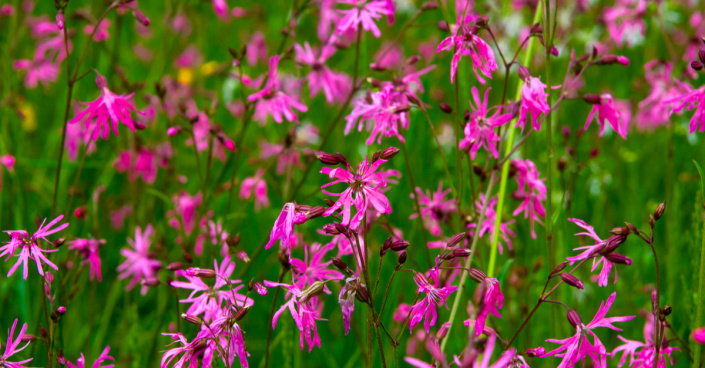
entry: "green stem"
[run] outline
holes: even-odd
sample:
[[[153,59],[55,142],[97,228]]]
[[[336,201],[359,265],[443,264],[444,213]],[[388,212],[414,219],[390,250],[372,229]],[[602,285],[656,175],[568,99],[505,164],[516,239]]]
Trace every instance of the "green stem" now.
[[[498,197],[498,201],[496,209],[497,213],[490,250],[490,259],[487,274],[490,276],[494,275],[498,247],[499,233],[503,212],[506,194],[507,182],[510,165],[508,158],[502,165],[501,170],[499,192]],[[515,118],[508,127],[508,132],[507,143],[505,147],[507,159],[513,151],[514,147],[513,143],[515,138],[516,129],[511,128],[516,122]],[[535,37],[531,37],[527,48],[527,52],[522,62],[523,65],[528,65],[532,59],[535,41]],[[536,23],[540,18],[542,6],[540,1],[535,12],[533,23]],[[515,99],[521,98],[521,84],[518,83],[515,95]]]
[[[697,305],[694,328],[701,327],[703,322],[703,305],[705,302],[704,294],[705,290],[705,221],[703,219],[701,237],[701,253],[699,271],[699,278],[697,300]],[[693,356],[695,360],[693,367],[700,367],[702,359],[702,345],[696,343]],[[705,190],[701,190],[701,197],[705,203]],[[705,180],[705,178],[701,178],[701,180]]]
[[[425,250],[427,261],[429,265],[432,264],[432,260],[428,246],[428,241],[425,230],[422,216],[420,210],[420,206],[418,198],[418,194],[415,194],[414,197],[416,212],[418,218],[422,236],[424,240],[423,247]],[[411,192],[413,193],[416,187],[411,171],[410,163],[407,152],[406,147],[406,143],[401,144],[401,146],[405,160],[405,163],[410,183],[412,187]]]
[[[267,325],[267,331],[268,329],[267,336],[266,344],[265,357],[264,368],[268,368],[269,356],[269,351],[271,339],[271,333],[273,329]],[[276,287],[273,300],[270,310],[269,319],[268,321],[272,321],[276,306],[276,304],[281,287]],[[277,283],[281,283],[285,272],[283,265],[280,270]]]
[[[552,122],[551,118],[552,112],[550,109],[546,119],[546,153],[547,157],[546,178],[547,195],[546,202],[546,216],[545,220],[546,236],[547,252],[551,267],[555,264],[555,255],[552,251],[552,240],[553,236],[552,229],[553,226],[552,219],[553,212],[552,207],[552,158],[553,154],[552,149]],[[545,0],[545,6],[544,10],[545,14],[544,37],[546,64],[545,74],[547,90],[547,105],[551,106],[550,82],[551,62],[551,55],[550,51],[552,47],[551,43],[552,39],[550,32],[551,26],[550,0]]]

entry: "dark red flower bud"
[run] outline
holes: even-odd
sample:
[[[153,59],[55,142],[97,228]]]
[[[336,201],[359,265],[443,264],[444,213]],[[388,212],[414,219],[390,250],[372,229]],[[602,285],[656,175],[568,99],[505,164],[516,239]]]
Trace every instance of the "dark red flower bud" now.
[[[357,283],[355,289],[356,291],[355,296],[357,300],[363,303],[367,303],[369,299],[369,294],[366,288],[359,283]]]
[[[141,281],[141,284],[151,287],[154,287],[159,285],[160,283],[159,279],[155,277],[151,277],[153,278],[148,278]]]
[[[391,248],[393,241],[393,236],[391,236],[387,238],[383,244],[383,245],[380,250],[380,255],[381,257],[385,255]]]
[[[336,235],[340,234],[340,233],[334,224],[327,224],[323,226],[323,230],[326,234],[331,235]]]
[[[413,55],[407,59],[407,64],[412,65],[417,63],[420,59],[421,58],[417,55]]]
[[[527,80],[531,75],[529,69],[523,65],[519,67],[518,72],[519,77],[523,80]]]
[[[22,342],[31,342],[37,340],[37,336],[30,334],[23,334],[22,338],[21,339]]]
[[[388,160],[392,158],[400,152],[400,149],[396,147],[388,147],[381,152],[380,158],[386,160]]]
[[[567,273],[560,273],[559,275],[562,280],[567,284],[571,286],[575,287],[579,289],[584,289],[584,286],[582,282],[578,278],[571,274]]]
[[[595,147],[589,153],[590,157],[597,157],[599,153],[599,148]]]
[[[475,268],[471,268],[468,272],[470,278],[475,281],[479,283],[484,281],[487,277],[487,276],[484,272],[479,269]]]
[[[334,225],[337,231],[341,234],[345,235],[346,237],[350,237],[350,229],[346,226],[340,223],[336,223],[332,224]]]
[[[392,243],[391,248],[391,250],[396,251],[400,251],[404,250],[409,246],[409,242],[404,240],[400,240]]]
[[[336,159],[341,163],[346,165],[347,166],[349,164],[348,161],[345,156],[341,154],[338,152],[336,152],[335,155]]]
[[[324,199],[324,203],[329,207],[333,206],[335,203],[336,202],[329,199],[325,198],[327,199]]]
[[[398,259],[398,263],[399,265],[403,265],[406,262],[407,258],[407,253],[404,251],[402,251],[399,255]]]
[[[307,212],[306,211],[306,216],[308,219],[312,219],[320,217],[326,210],[327,209],[321,206],[317,206],[312,208]]]
[[[563,135],[566,139],[570,137],[571,133],[570,127],[568,125],[564,125],[562,128],[562,133]]]
[[[543,28],[541,26],[539,22],[533,24],[531,28],[530,27],[530,32],[534,34],[538,33],[542,33],[543,32]]]
[[[447,335],[449,331],[450,326],[450,322],[445,322],[437,332],[436,335],[436,337],[439,341],[444,339]]]
[[[705,64],[705,49],[701,48],[699,48],[698,57],[701,62],[701,63]],[[703,41],[704,42],[705,44],[705,41]]]
[[[59,238],[52,243],[53,247],[58,248],[62,246],[65,242],[65,238],[61,237],[62,238]]]
[[[315,157],[325,165],[331,165],[331,166],[339,164],[340,162],[335,155],[323,152],[318,152]]]
[[[459,248],[458,249],[454,249],[450,252],[449,257],[451,257],[446,259],[460,258],[463,258],[468,257],[471,253],[471,249]]]
[[[236,312],[235,317],[234,317],[236,321],[239,321],[243,319],[247,313],[249,311],[250,307],[242,307]]]
[[[41,336],[46,339],[48,335],[46,329],[40,323],[39,331]]]
[[[238,246],[240,242],[241,238],[240,233],[237,233],[236,235],[230,236],[226,238],[226,244],[227,244],[229,248],[234,248]]]
[[[447,32],[449,31],[448,24],[444,21],[439,21],[437,24],[437,28],[443,32]]]
[[[369,64],[370,69],[377,71],[383,71],[387,70],[387,68],[377,63],[373,63],[375,62]]]
[[[692,61],[690,65],[693,70],[699,71],[703,69],[703,63],[699,61]]]
[[[601,99],[599,95],[595,94],[587,94],[583,96],[584,101],[590,104],[597,105],[598,105],[601,103]]]
[[[568,261],[565,261],[556,266],[553,270],[549,276],[549,278],[555,277],[559,273],[565,269],[569,263]]]
[[[166,268],[168,270],[173,271],[182,269],[183,266],[181,262],[172,262],[174,263],[170,263]]]
[[[567,165],[567,159],[564,157],[560,157],[557,163],[557,167],[560,172],[562,172],[566,169]]]
[[[630,230],[628,228],[624,227],[615,227],[609,232],[615,235],[626,235],[630,234]]]
[[[348,274],[350,274],[352,273],[352,269],[351,271],[348,266],[345,262],[338,258],[332,258],[332,262],[335,267],[344,272]]]
[[[188,253],[184,253],[184,255],[183,256],[185,261],[190,264],[193,263],[193,260],[192,256]]]
[[[456,234],[449,239],[447,243],[447,247],[453,247],[459,244],[467,235],[467,232],[462,232],[464,233],[460,233]]]
[[[609,253],[604,255],[607,260],[613,263],[627,265],[632,265],[632,262],[633,263],[631,259],[623,255],[615,253]]]
[[[665,316],[669,316],[672,312],[672,307],[669,305],[667,305],[662,308],[662,315]]]
[[[149,18],[146,17],[144,13],[143,13],[139,10],[135,8],[134,7],[133,12],[135,17],[139,22],[145,26],[149,26],[150,22]]]
[[[532,357],[541,357],[545,354],[545,350],[543,347],[539,347],[537,348],[531,348],[527,349],[527,356]]]
[[[583,324],[581,319],[577,312],[571,309],[569,309],[567,314],[567,318],[570,323],[573,327],[576,327]]]
[[[439,106],[442,111],[448,114],[452,114],[453,112],[453,110],[448,104],[444,103],[440,103],[440,105]]]
[[[654,213],[654,219],[657,221],[662,217],[665,211],[665,202],[662,202],[664,203],[659,204],[656,209]],[[703,51],[702,49],[701,52]]]
[[[380,157],[381,153],[380,149],[373,154],[371,161],[370,159],[370,164],[371,164],[375,163]]]
[[[87,208],[84,206],[79,206],[81,207],[77,207],[74,211],[74,217],[80,220],[85,220],[87,212]]]

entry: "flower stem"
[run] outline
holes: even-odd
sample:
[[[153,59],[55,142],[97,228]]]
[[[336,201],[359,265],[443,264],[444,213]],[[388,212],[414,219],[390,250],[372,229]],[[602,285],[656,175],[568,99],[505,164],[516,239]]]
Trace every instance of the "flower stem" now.
[[[653,233],[652,233],[650,245],[654,257],[656,272],[656,308],[654,312],[654,333],[655,351],[654,368],[657,368],[659,354],[661,343],[659,339],[659,333],[661,325],[659,320],[660,308],[660,273],[657,254],[653,242]]]
[[[546,153],[547,157],[546,176],[546,185],[547,189],[546,202],[546,217],[545,221],[546,235],[546,241],[548,258],[551,266],[555,264],[555,255],[552,251],[552,246],[553,234],[552,229],[553,225],[552,220],[553,213],[552,204],[552,158],[553,154],[552,145],[552,122],[551,118],[552,112],[552,108],[548,112],[546,120]],[[545,73],[547,93],[547,104],[551,106],[550,82],[551,70],[551,50],[552,46],[551,23],[550,0],[545,0],[545,4],[544,11],[545,15],[544,32],[544,39],[546,64]]]
[[[694,327],[698,327],[702,326],[703,314],[703,304],[705,304],[705,298],[703,297],[705,292],[705,220],[702,221],[701,240],[701,253],[699,271],[699,276],[697,300],[697,304]],[[698,344],[695,344],[694,353],[694,367],[700,367],[702,359],[702,345]],[[701,198],[705,204],[705,185],[701,190]],[[701,181],[705,181],[705,178],[701,178]],[[703,218],[701,214],[700,218]]]
[[[269,351],[271,339],[271,333],[273,329],[268,326],[267,327],[268,332],[267,333],[265,356],[264,368],[268,368],[269,356]],[[276,303],[278,298],[279,292],[281,288],[277,287],[275,290],[274,296],[270,310],[269,319],[268,321],[272,321],[276,306]],[[283,265],[280,269],[277,283],[281,283],[285,272]]]
[[[430,265],[432,264],[432,260],[428,246],[428,241],[423,223],[423,219],[420,210],[420,206],[418,198],[418,193],[414,197],[415,204],[417,216],[419,221],[420,231],[424,240],[423,248],[425,249],[426,256],[428,264]],[[401,146],[404,157],[410,184],[412,185],[411,192],[414,193],[416,186],[412,176],[410,164],[406,147],[406,143],[402,143]]]

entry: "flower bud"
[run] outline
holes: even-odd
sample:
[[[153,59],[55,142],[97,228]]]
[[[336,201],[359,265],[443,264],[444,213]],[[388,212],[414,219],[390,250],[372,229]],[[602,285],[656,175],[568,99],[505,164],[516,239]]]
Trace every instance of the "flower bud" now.
[[[527,349],[527,353],[526,351],[527,356],[532,357],[541,357],[545,354],[545,350],[543,347],[539,347],[537,348],[531,348]]]
[[[57,13],[56,18],[56,23],[59,30],[63,30],[63,29],[65,25],[65,21],[64,14],[63,10],[61,10]]]
[[[367,290],[362,284],[358,283],[356,283],[356,285],[355,290],[356,288],[355,296],[357,300],[363,303],[367,303],[369,299],[369,294]]]
[[[527,80],[531,75],[529,69],[523,65],[519,67],[518,72],[519,77],[523,80]]]
[[[318,152],[315,157],[325,165],[336,165],[340,163],[340,162],[336,156],[328,153],[322,152]]]
[[[63,306],[61,306],[56,309],[56,314],[59,316],[63,316],[66,312],[66,308]]]
[[[180,262],[172,262],[174,263],[170,263],[166,268],[167,270],[174,271],[179,270],[183,268],[183,264]]]
[[[467,235],[466,231],[461,233],[455,234],[455,235],[451,237],[447,243],[447,247],[453,247],[457,245],[458,245]]]
[[[340,259],[333,257],[332,260],[333,265],[341,271],[347,273],[350,271],[351,271],[346,263]]]
[[[226,243],[229,248],[234,248],[238,246],[241,238],[240,233],[238,233],[232,236],[228,236],[226,239]]]
[[[629,65],[629,61],[627,57],[623,56],[618,56],[617,58],[617,62],[622,65],[627,66]]]
[[[539,22],[536,23],[535,22],[530,29],[530,33],[534,34],[537,33],[541,33],[543,32],[543,28],[541,26]]]
[[[193,259],[191,255],[189,253],[185,252],[183,256],[185,261],[190,264],[194,263],[193,262]]]
[[[604,255],[607,260],[613,263],[627,265],[632,265],[632,262],[633,263],[631,259],[623,255],[615,253],[608,253]]]
[[[570,323],[573,327],[576,327],[583,324],[581,319],[577,312],[571,309],[569,309],[567,314],[567,318]]]
[[[595,94],[587,94],[583,96],[584,101],[590,104],[597,105],[598,105],[601,103],[601,99],[599,95]]]
[[[662,308],[662,314],[665,316],[669,316],[672,312],[672,307],[669,305],[667,305]]]
[[[340,233],[337,228],[334,224],[327,224],[323,226],[323,230],[325,234],[332,235],[336,235],[340,234]]]
[[[630,223],[626,222],[625,223],[626,227],[630,230],[631,233],[638,233],[638,231],[634,225]]]
[[[385,67],[377,63],[373,63],[375,62],[369,64],[370,69],[377,71],[385,71],[386,69]]]
[[[398,258],[398,265],[402,265],[406,262],[407,258],[407,254],[404,250],[403,252],[401,252]]]
[[[210,269],[203,269],[196,267],[191,267],[193,268],[189,268],[186,272],[188,272],[194,276],[196,277],[203,278],[215,278],[216,274],[214,270]]]
[[[174,136],[178,134],[182,131],[182,128],[179,126],[172,126],[174,127],[169,127],[167,130],[167,135],[170,136]]]
[[[451,114],[453,113],[453,110],[448,104],[444,103],[440,103],[439,107],[444,113]]]
[[[324,201],[328,207],[334,206],[335,202],[331,200],[326,198],[325,200],[324,198]]]
[[[324,283],[320,281],[316,281],[310,286],[302,292],[302,294],[303,298],[299,301],[304,302],[305,302],[318,295],[322,293],[325,285]]]
[[[228,139],[223,139],[223,146],[228,150],[232,152],[235,152],[236,150],[235,144],[232,140]]]
[[[151,277],[153,278],[149,278],[142,280],[141,284],[151,287],[154,287],[159,285],[160,283],[159,279],[155,277]]]
[[[565,261],[556,266],[553,270],[549,276],[549,278],[553,278],[566,268],[569,263],[568,261]]]
[[[307,212],[306,213],[306,217],[309,219],[317,218],[321,216],[326,210],[327,209],[321,206],[316,206],[312,208]]]
[[[280,252],[278,256],[281,265],[284,269],[288,270],[291,266],[290,262],[289,257],[285,252]]]
[[[560,172],[562,172],[566,169],[567,165],[567,159],[564,157],[560,157],[557,163],[557,167]]]
[[[693,70],[699,71],[703,69],[703,63],[699,61],[692,61],[690,65]]]
[[[247,313],[249,311],[250,307],[242,307],[236,312],[235,317],[234,317],[236,321],[239,321],[243,319]]]
[[[145,26],[149,26],[150,22],[149,18],[146,17],[144,13],[143,13],[139,10],[135,8],[133,9],[133,13],[135,17],[139,22]]]
[[[692,334],[692,337],[694,341],[700,344],[705,344],[705,327],[701,327],[695,329]]]
[[[630,234],[630,230],[628,228],[624,227],[615,227],[609,232],[612,233],[614,235],[626,235]]]
[[[407,64],[412,65],[417,63],[420,59],[421,58],[417,55],[413,55],[407,59]]]
[[[604,254],[613,252],[613,251],[617,249],[619,245],[623,244],[626,240],[627,239],[627,235],[613,235],[605,241],[605,245],[599,252]]]
[[[449,331],[450,327],[450,322],[445,322],[437,332],[436,335],[436,337],[439,341],[444,339],[447,335]]]
[[[655,226],[655,222],[656,222],[653,216],[653,215],[650,214],[649,216],[649,220],[648,221],[651,229],[653,229]]]
[[[404,240],[400,240],[392,243],[391,248],[391,250],[396,251],[402,251],[406,249],[409,245],[409,242]]]
[[[393,243],[393,236],[389,236],[385,241],[383,244],[383,245],[380,250],[380,257],[382,257],[390,250]]]
[[[46,339],[48,335],[46,329],[40,323],[39,331],[40,335],[45,339]]]
[[[338,152],[335,153],[335,158],[342,164],[349,165],[348,161],[345,156],[341,154]]]
[[[443,32],[447,32],[449,31],[448,24],[444,21],[440,21],[436,24],[438,29]]]
[[[381,159],[388,160],[392,158],[400,152],[400,149],[396,147],[389,147],[385,149],[381,153],[380,157]]]
[[[200,318],[196,316],[189,315],[185,313],[181,313],[181,318],[187,322],[197,325],[201,325],[203,324],[203,320]]]
[[[584,289],[584,286],[582,282],[578,278],[573,275],[569,273],[560,273],[559,275],[562,280],[562,281],[571,286],[575,287],[579,289]]]
[[[471,253],[471,249],[460,248],[458,249],[454,249],[444,258],[446,259],[463,258],[468,257]]]
[[[21,339],[22,342],[31,342],[37,340],[37,336],[30,334],[23,334],[22,338]]]
[[[654,213],[654,219],[657,221],[662,217],[665,211],[665,202],[664,202],[660,204],[659,204],[656,209]]]
[[[339,233],[344,235],[349,238],[351,237],[350,230],[347,226],[340,223],[335,223],[333,224],[338,232]]]
[[[428,1],[424,3],[423,3],[421,7],[421,10],[425,11],[437,9],[438,7],[438,6],[437,2],[433,1]]]
[[[244,262],[244,263],[248,263],[251,261],[247,253],[246,252],[241,250],[236,253],[237,258]]]
[[[74,211],[74,217],[80,220],[85,220],[87,212],[87,210],[85,206],[78,206]]]
[[[475,268],[471,268],[468,272],[470,278],[475,281],[479,283],[484,281],[487,277],[487,276],[484,272],[479,269]]]
[[[65,238],[61,237],[62,238],[59,238],[52,243],[53,245],[53,247],[58,248],[62,246],[65,242]]]

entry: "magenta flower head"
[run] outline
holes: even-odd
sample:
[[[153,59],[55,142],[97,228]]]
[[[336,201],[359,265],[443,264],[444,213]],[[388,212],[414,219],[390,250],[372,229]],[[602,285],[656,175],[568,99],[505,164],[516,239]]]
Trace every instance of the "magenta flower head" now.
[[[265,249],[271,248],[277,241],[281,241],[281,248],[289,250],[290,246],[290,242],[293,235],[294,225],[298,224],[302,224],[308,220],[308,218],[304,212],[296,210],[296,203],[286,203],[283,207],[282,211],[276,221],[270,234],[270,241],[266,244]]]
[[[267,184],[263,177],[265,172],[264,169],[259,169],[254,176],[245,178],[241,183],[240,194],[240,198],[250,198],[254,196],[255,202],[255,210],[258,211],[263,207],[269,207],[269,200],[267,196]]]
[[[67,364],[69,368],[112,368],[116,365],[112,364],[106,365],[102,365],[105,360],[109,360],[113,361],[115,359],[108,355],[110,348],[108,345],[101,354],[95,361],[92,365],[87,365],[84,357],[82,353],[80,357],[75,365],[69,361]]]
[[[536,234],[534,228],[534,221],[542,223],[540,219],[545,217],[545,210],[542,203],[547,199],[547,190],[543,179],[539,179],[539,173],[534,163],[529,160],[513,159],[511,162],[517,170],[515,177],[517,181],[518,187],[517,191],[511,197],[522,201],[521,205],[513,212],[513,217],[524,212],[524,217],[530,219],[530,225],[532,238],[536,239]]]
[[[470,116],[470,122],[466,125],[464,130],[465,136],[459,143],[459,149],[467,152],[469,149],[472,159],[474,159],[479,148],[483,147],[496,158],[499,156],[497,151],[496,142],[500,141],[500,138],[495,131],[495,128],[503,125],[512,119],[512,114],[501,114],[502,105],[492,107],[488,110],[488,94],[491,88],[489,88],[485,91],[484,102],[480,99],[477,88],[472,86],[472,94],[477,108],[470,102],[471,111]],[[493,108],[495,114],[488,116]]]
[[[435,325],[437,314],[437,305],[444,305],[448,308],[446,303],[448,296],[458,289],[456,286],[448,286],[440,287],[440,271],[436,266],[427,273],[428,277],[421,273],[415,273],[414,280],[418,287],[417,294],[426,293],[425,297],[419,297],[420,301],[411,307],[410,318],[409,322],[410,334],[413,330],[413,327],[421,321],[425,316],[424,325],[424,330],[430,334],[430,327]]]
[[[318,301],[318,297],[310,293],[313,286],[306,290],[302,290],[294,285],[272,282],[265,280],[264,285],[268,287],[281,287],[287,290],[286,296],[288,297],[288,301],[281,306],[279,310],[274,314],[272,322],[272,329],[275,329],[278,319],[285,310],[289,310],[296,325],[300,331],[300,346],[303,351],[304,345],[304,338],[311,352],[314,346],[320,347],[320,338],[317,332],[316,320],[322,320],[317,316],[321,313],[317,306],[323,306]]]
[[[605,120],[607,120],[614,131],[618,133],[623,139],[626,139],[627,129],[627,121],[620,110],[615,105],[612,96],[609,94],[603,94],[599,96],[595,95],[586,95],[585,100],[594,105],[588,116],[584,129],[587,130],[593,119],[596,113],[600,129],[600,136],[604,135],[605,125]]]
[[[444,39],[437,47],[436,52],[455,50],[451,63],[451,83],[454,83],[454,79],[457,72],[459,62],[462,56],[469,56],[471,60],[474,72],[478,80],[482,85],[486,81],[481,77],[478,71],[487,78],[492,79],[491,72],[497,69],[498,67],[494,54],[490,46],[481,38],[465,27],[463,27],[462,32],[458,35],[451,36]]]
[[[401,94],[393,84],[389,83],[385,83],[379,91],[371,93],[356,100],[355,105],[351,113],[345,117],[346,121],[345,135],[347,135],[354,127],[357,122],[358,131],[362,131],[366,124],[366,129],[371,131],[370,135],[366,141],[366,145],[372,145],[376,140],[379,145],[383,137],[390,137],[395,136],[402,142],[406,142],[401,134],[400,128],[408,129],[409,125],[408,112],[409,106],[408,102],[401,100]]]
[[[340,197],[337,201],[323,213],[323,216],[331,216],[339,210],[338,215],[343,214],[342,224],[356,230],[362,221],[369,205],[371,205],[381,214],[391,213],[391,208],[388,198],[380,191],[387,184],[381,174],[376,172],[379,167],[387,161],[383,159],[378,159],[371,164],[366,159],[358,165],[357,170],[353,172],[348,162],[347,169],[323,167],[320,173],[327,175],[335,181],[322,185],[321,189],[340,183],[347,184],[348,188],[341,193],[333,193],[323,190],[325,194]],[[351,209],[354,204],[357,212],[351,220]]]
[[[21,361],[14,362],[8,361],[13,355],[25,349],[29,344],[29,342],[20,348],[18,348],[20,345],[27,329],[27,323],[23,324],[16,338],[13,342],[14,333],[18,322],[18,318],[13,323],[12,327],[8,333],[8,337],[6,343],[5,352],[0,357],[0,366],[11,368],[30,368],[23,365],[24,364],[30,362],[33,358]],[[0,342],[0,349],[2,346]]]
[[[584,250],[583,252],[575,256],[565,258],[573,265],[575,262],[592,258],[593,262],[592,271],[594,271],[602,262],[603,266],[598,278],[598,286],[606,286],[608,283],[608,279],[616,259],[612,253],[606,254],[601,254],[607,246],[615,247],[622,243],[626,240],[626,235],[615,235],[606,240],[602,240],[595,232],[593,227],[581,220],[568,218],[568,220],[574,223],[588,232],[578,233],[574,235],[585,235],[595,240],[595,244],[593,245],[574,248],[574,250]],[[622,256],[624,258],[617,263],[631,265],[631,260]],[[614,284],[618,278],[615,266],[615,273]]]
[[[312,69],[306,77],[310,91],[310,97],[314,97],[317,94],[322,91],[328,103],[337,102],[343,103],[346,97],[352,88],[352,82],[350,77],[345,74],[332,72],[329,67],[325,65],[326,60],[332,56],[337,49],[333,46],[328,44],[321,46],[320,50],[314,50],[307,41],[303,46],[297,44],[293,45],[296,52],[295,61],[299,64],[307,65]]]
[[[213,0],[212,3],[215,14],[222,20],[228,20],[229,16],[229,12],[228,5],[226,1],[227,0]]]
[[[178,229],[182,223],[185,234],[190,235],[196,225],[196,220],[197,207],[202,203],[202,194],[199,192],[193,196],[182,190],[179,194],[172,197],[176,214],[180,217],[181,223],[177,220],[175,226]]]
[[[647,0],[616,0],[614,7],[606,7],[604,11],[604,20],[608,31],[613,40],[616,44],[622,46],[625,42],[630,47],[642,40],[644,36],[645,30],[644,20],[647,4]]]
[[[671,105],[671,113],[675,112],[681,114],[685,109],[689,110],[696,109],[690,121],[690,133],[692,134],[698,131],[702,133],[705,132],[705,85],[704,85],[697,89],[693,89],[690,85],[682,83],[677,79],[673,78],[684,92],[681,93],[676,97],[663,102]]]
[[[109,34],[108,30],[111,23],[109,19],[103,19],[98,25],[97,30],[94,25],[89,24],[84,26],[84,33],[88,35],[93,35],[93,40],[96,42],[100,42],[105,40],[109,38]]]
[[[39,81],[46,87],[50,83],[56,81],[59,75],[60,63],[45,59],[35,59],[33,60],[23,59],[13,61],[13,68],[19,70],[26,70],[25,79],[25,87],[32,89],[36,88]]]
[[[298,119],[291,108],[304,112],[308,110],[306,106],[285,93],[281,88],[282,82],[279,77],[277,71],[279,56],[274,56],[270,58],[270,67],[267,82],[264,88],[248,97],[248,101],[253,102],[257,101],[253,118],[264,124],[268,115],[271,115],[274,120],[278,123],[282,122],[282,116],[289,122],[296,121],[298,124]]]
[[[42,266],[42,261],[55,270],[58,270],[57,266],[50,261],[43,253],[55,252],[59,249],[42,249],[39,245],[39,238],[53,246],[53,243],[45,237],[64,229],[70,225],[67,223],[61,224],[54,228],[53,227],[59,223],[64,215],[60,215],[45,226],[46,218],[42,223],[35,233],[31,237],[26,230],[13,230],[5,231],[12,239],[0,248],[0,257],[7,255],[7,261],[19,249],[18,259],[6,276],[11,276],[22,263],[23,267],[23,278],[26,280],[28,276],[28,268],[29,260],[35,260],[39,274],[43,276],[44,272]]]
[[[541,357],[553,356],[553,355],[564,358],[557,368],[563,368],[572,367],[581,360],[585,363],[585,358],[589,356],[596,367],[607,367],[606,362],[606,358],[609,354],[602,343],[597,336],[592,330],[598,327],[605,327],[617,331],[622,330],[612,325],[613,322],[625,322],[635,318],[635,316],[613,317],[605,318],[616,297],[616,292],[613,292],[606,302],[602,302],[595,316],[591,322],[585,325],[575,311],[569,309],[568,316],[569,320],[577,332],[575,335],[564,340],[550,339],[545,341],[562,345],[552,351],[546,353]],[[588,340],[591,335],[594,340],[593,344]]]
[[[669,356],[671,367],[673,363],[671,355],[673,351],[680,351],[680,348],[669,347],[666,339],[663,340],[662,345],[659,350],[658,362],[655,364],[655,345],[653,341],[654,333],[654,322],[652,316],[648,314],[644,329],[644,338],[645,342],[628,340],[621,336],[617,337],[626,344],[617,347],[612,351],[611,356],[616,359],[618,351],[623,353],[617,367],[622,367],[626,362],[627,357],[629,357],[629,362],[628,367],[639,368],[641,367],[646,368],[654,367],[661,368],[666,368],[666,356]],[[662,324],[661,329],[667,328]]]
[[[153,258],[149,251],[154,231],[152,225],[148,224],[144,231],[139,227],[136,228],[134,240],[127,238],[128,243],[132,249],[126,248],[121,249],[121,253],[126,259],[117,269],[119,273],[118,278],[122,280],[129,277],[133,277],[125,289],[130,290],[138,283],[142,281],[143,283],[141,290],[142,295],[147,293],[149,287],[148,282],[156,279],[161,266],[161,262]]]
[[[420,188],[415,188],[416,194],[411,194],[412,198],[417,197],[421,207],[420,212],[425,226],[433,236],[442,236],[442,230],[441,225],[450,217],[451,213],[456,212],[455,200],[444,198],[451,193],[451,189],[442,190],[442,182],[439,182],[438,190],[432,194],[428,189],[424,195]],[[412,219],[417,217],[416,212],[408,218]]]
[[[84,239],[78,238],[68,242],[69,249],[76,250],[84,259],[83,264],[89,264],[90,268],[90,279],[93,280],[94,276],[97,276],[98,281],[101,281],[101,272],[100,268],[101,260],[98,254],[98,248],[106,243],[104,239],[99,240],[93,239]]]
[[[471,270],[476,274],[473,276],[481,281],[477,288],[484,288],[484,295],[480,305],[477,317],[474,322],[475,335],[480,336],[484,331],[488,315],[490,314],[498,318],[502,318],[498,310],[502,308],[504,297],[500,289],[499,281],[495,278],[488,277],[480,271],[476,269]]]
[[[351,5],[353,8],[338,11],[343,17],[337,22],[336,31],[340,36],[350,30],[357,31],[360,25],[366,31],[371,31],[375,37],[380,37],[381,33],[375,22],[385,15],[389,17],[393,17],[394,13],[393,5],[390,10],[388,6],[388,1],[380,0],[338,0],[338,3]]]
[[[540,130],[541,126],[538,120],[540,114],[547,114],[550,110],[547,101],[548,94],[545,90],[547,86],[541,82],[539,78],[529,76],[524,81],[521,91],[521,102],[520,115],[516,127],[521,126],[523,133],[527,119],[527,114],[531,114],[532,126],[535,130]]]
[[[87,131],[92,140],[97,140],[99,136],[106,140],[109,136],[111,127],[116,136],[118,136],[118,127],[119,123],[126,125],[131,131],[136,132],[135,124],[130,115],[133,111],[139,114],[144,114],[136,109],[134,105],[130,100],[133,94],[126,95],[117,95],[111,92],[108,88],[106,78],[99,74],[96,79],[96,83],[101,92],[101,96],[96,100],[92,102],[82,104],[87,105],[85,109],[68,122],[74,124],[80,122],[85,122]]]

